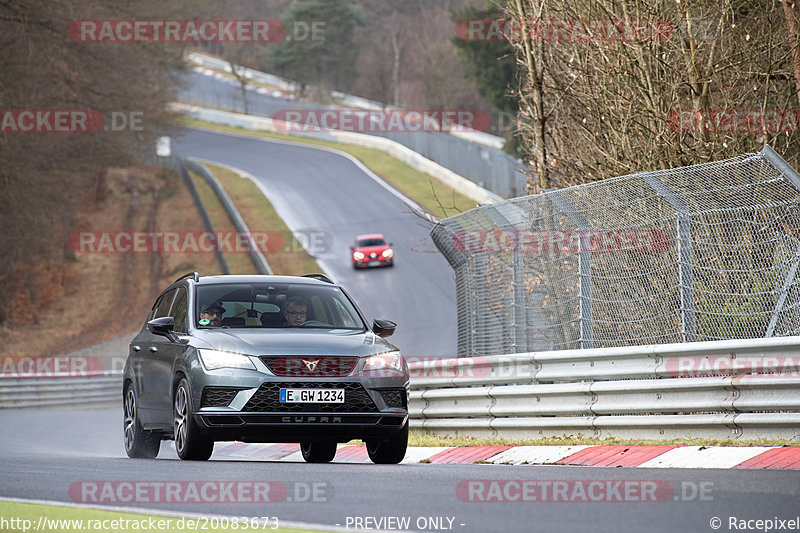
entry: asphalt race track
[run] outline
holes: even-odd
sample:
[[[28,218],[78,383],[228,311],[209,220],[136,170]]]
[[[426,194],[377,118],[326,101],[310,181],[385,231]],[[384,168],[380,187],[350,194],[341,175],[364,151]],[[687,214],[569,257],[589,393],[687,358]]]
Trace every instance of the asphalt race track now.
[[[230,165],[249,173],[262,184],[271,202],[292,231],[308,236],[323,232],[329,237],[330,246],[318,247],[311,252],[324,269],[354,297],[369,319],[382,318],[398,322],[398,328],[391,340],[406,356],[419,357],[455,355],[457,322],[455,288],[452,269],[438,252],[428,234],[431,225],[412,212],[408,205],[368,175],[349,159],[334,153],[289,143],[267,142],[257,139],[190,129],[185,136],[175,140],[175,152],[182,156],[193,156]],[[354,271],[348,252],[356,235],[364,233],[383,233],[395,249],[395,267]],[[249,228],[253,231],[263,231],[271,228]]]
[[[157,460],[132,460],[125,457],[122,442],[122,409],[85,411],[29,410],[0,410],[0,496],[72,502],[92,499],[70,486],[82,482],[98,484],[104,481],[150,482],[173,481],[219,482],[244,481],[276,482],[286,487],[286,494],[280,503],[193,503],[113,502],[113,506],[129,506],[167,511],[245,516],[272,516],[284,521],[346,526],[348,517],[410,517],[411,530],[471,532],[579,532],[640,533],[709,532],[711,518],[722,518],[725,532],[729,515],[742,519],[791,519],[800,513],[800,473],[789,471],[650,469],[550,466],[400,464],[388,466],[336,463],[320,465],[281,462],[219,461],[200,463],[179,461],[170,447],[164,444]],[[463,480],[592,480],[613,481],[645,480],[671,484],[676,490],[665,502],[511,502],[493,503],[461,501],[456,489]],[[428,517],[452,518],[452,528],[416,528],[417,519],[423,527]]]

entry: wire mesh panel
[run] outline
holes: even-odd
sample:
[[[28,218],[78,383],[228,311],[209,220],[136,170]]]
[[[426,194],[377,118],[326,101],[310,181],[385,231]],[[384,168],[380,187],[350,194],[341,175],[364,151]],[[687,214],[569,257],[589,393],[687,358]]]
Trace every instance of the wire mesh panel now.
[[[629,175],[480,207],[441,221],[431,230],[434,241],[456,271],[458,304],[459,355],[486,355],[535,351],[793,335],[800,334],[800,176],[768,146],[759,153],[743,155],[729,160],[669,170]]]

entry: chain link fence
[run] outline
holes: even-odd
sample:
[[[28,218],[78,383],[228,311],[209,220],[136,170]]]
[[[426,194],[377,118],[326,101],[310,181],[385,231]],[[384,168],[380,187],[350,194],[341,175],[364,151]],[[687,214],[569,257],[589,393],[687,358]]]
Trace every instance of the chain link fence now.
[[[458,304],[458,353],[463,356],[794,335],[800,335],[800,175],[767,145],[760,153],[743,155],[729,160],[663,171],[640,173],[486,205],[441,221],[431,232],[435,243],[455,270]]]

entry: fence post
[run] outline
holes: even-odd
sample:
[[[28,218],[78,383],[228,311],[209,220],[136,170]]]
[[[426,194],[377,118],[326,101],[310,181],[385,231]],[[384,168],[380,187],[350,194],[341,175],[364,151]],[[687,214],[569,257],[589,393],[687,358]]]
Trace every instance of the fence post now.
[[[691,255],[691,217],[688,205],[680,196],[655,175],[648,173],[641,173],[643,181],[676,210],[677,216],[677,241],[679,268],[679,282],[681,290],[681,304],[682,334],[683,342],[696,342],[696,327],[694,299],[693,269]]]
[[[776,152],[768,145],[765,146],[760,153],[760,155],[785,177],[794,187],[800,191],[800,174],[793,168]]]
[[[593,329],[592,296],[591,250],[584,250],[584,238],[579,238],[579,258],[578,262],[579,284],[579,296],[580,344],[582,349],[594,348]],[[544,194],[549,200],[574,223],[578,230],[590,230],[590,225],[587,219],[557,191],[552,191]]]
[[[528,351],[527,337],[528,321],[528,316],[526,308],[525,281],[523,250],[518,249],[512,252],[512,273],[511,280],[513,292],[513,298],[510,303],[511,311],[511,325],[514,332],[511,347],[511,353],[522,353]],[[525,227],[528,221],[527,215],[515,206],[507,204],[500,206],[494,204],[484,208],[485,213],[500,230],[518,231],[520,227]]]
[[[778,299],[775,306],[764,337],[770,337],[774,336],[774,332],[780,315],[783,310],[789,292],[797,274],[798,266],[800,266],[800,245],[796,250],[794,259],[785,278],[780,291]]]
[[[461,355],[484,355],[488,352],[486,348],[488,337],[485,324],[486,320],[486,313],[482,305],[482,296],[486,290],[478,287],[479,284],[475,283],[474,276],[479,275],[485,275],[486,271],[486,259],[483,253],[477,253],[471,262],[473,279],[470,280],[469,288],[470,308],[469,333],[469,351]]]
[[[513,315],[514,341],[512,353],[522,353],[528,351],[527,342],[527,312],[525,302],[525,287],[524,283],[525,279],[523,258],[524,258],[522,251],[518,250],[513,252],[513,266],[512,281],[514,293]]]

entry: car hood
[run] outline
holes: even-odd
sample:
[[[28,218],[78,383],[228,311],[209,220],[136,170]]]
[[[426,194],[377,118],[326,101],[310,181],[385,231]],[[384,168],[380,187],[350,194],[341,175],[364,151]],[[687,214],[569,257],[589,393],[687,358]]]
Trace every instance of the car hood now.
[[[384,339],[370,332],[356,332],[344,330],[333,330],[319,329],[302,331],[295,329],[243,329],[229,329],[195,330],[194,337],[214,349],[252,355],[356,355],[361,357],[398,349]]]

